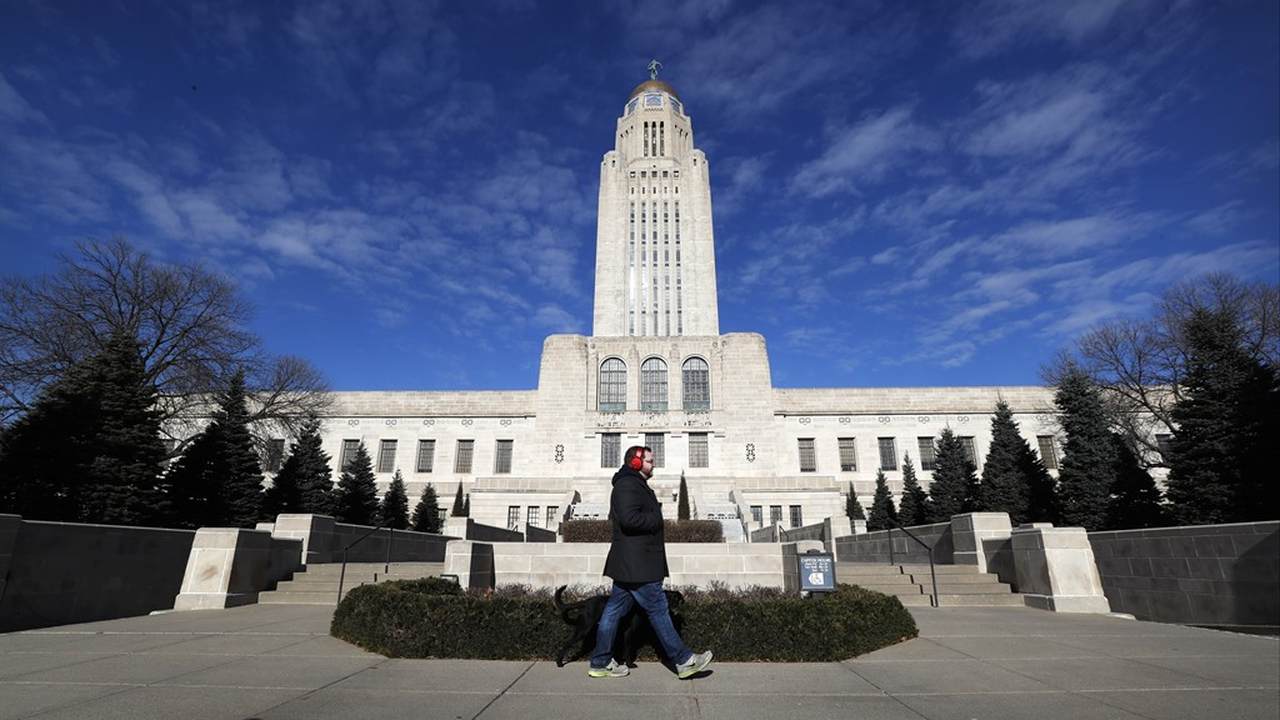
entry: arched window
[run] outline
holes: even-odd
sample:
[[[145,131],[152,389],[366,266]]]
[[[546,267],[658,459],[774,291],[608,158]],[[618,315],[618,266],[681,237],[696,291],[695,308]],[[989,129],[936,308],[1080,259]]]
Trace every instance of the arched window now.
[[[645,360],[641,367],[641,411],[665,412],[668,408],[667,367],[664,361],[656,357]]]
[[[620,358],[608,358],[601,364],[598,386],[598,408],[600,412],[624,412],[626,408],[626,365]]]
[[[710,410],[709,373],[706,361],[698,357],[691,357],[684,362],[682,372],[682,389],[683,407],[686,411]]]

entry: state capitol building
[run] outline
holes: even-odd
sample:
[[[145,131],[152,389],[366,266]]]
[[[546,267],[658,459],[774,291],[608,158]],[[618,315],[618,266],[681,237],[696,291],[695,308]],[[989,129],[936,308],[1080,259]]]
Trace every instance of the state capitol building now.
[[[869,509],[877,471],[883,470],[896,499],[901,492],[903,455],[910,454],[925,488],[932,478],[933,440],[948,426],[961,438],[979,471],[990,441],[990,420],[998,398],[1009,403],[1022,432],[1053,473],[1057,467],[1051,388],[1037,386],[901,388],[773,388],[765,338],[757,333],[719,333],[710,165],[696,144],[689,110],[673,87],[655,77],[635,87],[624,102],[610,149],[600,163],[592,335],[555,334],[544,341],[536,389],[509,391],[428,391],[336,392],[322,431],[324,448],[342,468],[362,441],[369,450],[382,491],[399,468],[412,499],[430,482],[447,508],[459,484],[470,498],[471,516],[478,523],[523,529],[525,523],[554,530],[567,516],[605,516],[612,477],[627,445],[650,445],[658,461],[651,483],[670,518],[676,514],[675,492],[682,474],[687,480],[695,517],[725,519],[727,541],[737,525],[748,531],[779,522],[786,529],[844,515],[850,485]]]

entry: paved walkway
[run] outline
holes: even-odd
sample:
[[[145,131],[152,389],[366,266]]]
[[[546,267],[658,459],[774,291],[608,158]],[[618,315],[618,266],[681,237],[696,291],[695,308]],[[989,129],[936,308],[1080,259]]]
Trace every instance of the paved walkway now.
[[[551,662],[395,660],[365,653],[327,635],[329,612],[326,608],[264,605],[227,610],[175,613],[0,635],[0,718],[260,719],[389,718],[618,718],[846,719],[1093,718],[1275,718],[1280,717],[1278,639],[1101,617],[1057,615],[1025,608],[914,609],[921,638],[847,662],[811,664],[715,663],[713,674],[681,683],[655,663],[644,664],[625,680],[588,680],[582,662],[560,670]]]

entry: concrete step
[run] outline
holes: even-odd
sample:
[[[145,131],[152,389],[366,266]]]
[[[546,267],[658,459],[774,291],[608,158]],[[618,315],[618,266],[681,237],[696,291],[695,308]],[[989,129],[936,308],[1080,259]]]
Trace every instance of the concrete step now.
[[[845,573],[837,566],[835,574],[838,582],[861,585],[866,583],[908,585],[913,583],[912,577],[908,575],[896,574],[887,574]]]
[[[999,582],[998,576],[992,573],[977,573],[969,574],[941,573],[937,575],[940,583],[944,577],[948,583],[978,584]],[[905,577],[910,577],[915,583],[927,583],[931,581],[931,577],[927,569],[922,572],[909,574]]]
[[[392,563],[387,571],[391,574],[410,574],[423,573],[419,576],[443,573],[444,563]],[[310,565],[294,573],[296,575],[305,574],[311,577],[339,577],[342,573],[342,567],[339,563],[335,564]],[[384,574],[385,563],[347,563],[346,576],[363,575],[372,576],[375,572],[380,576]]]
[[[939,593],[939,606],[944,608],[949,607],[993,607],[997,606],[1020,607],[1025,605],[1022,596],[1014,594],[996,595],[956,595]],[[917,596],[899,597],[900,602],[906,607],[928,607],[932,604],[930,595],[925,594]]]
[[[842,573],[849,575],[881,575],[890,574],[923,575],[927,577],[930,571],[929,565],[897,565],[862,563],[836,562],[836,570],[838,578]],[[956,565],[934,565],[936,575],[970,576],[981,575],[977,570],[976,566]]]
[[[320,605],[336,607],[337,603],[336,588],[326,592],[271,591],[259,593],[258,604]],[[350,592],[344,589],[344,597]]]
[[[937,575],[975,575],[979,574],[976,566],[966,565],[949,565],[935,564],[933,569]],[[928,575],[930,571],[930,566],[926,563],[924,564],[903,564],[899,566],[904,574]]]

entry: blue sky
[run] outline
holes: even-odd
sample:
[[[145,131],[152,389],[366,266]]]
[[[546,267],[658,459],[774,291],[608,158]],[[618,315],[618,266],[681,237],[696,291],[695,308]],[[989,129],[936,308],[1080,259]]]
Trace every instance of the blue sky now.
[[[1084,329],[1112,317],[1144,317],[1168,284],[1214,269],[1275,283],[1280,272],[1280,23],[1277,2],[1019,1],[914,3],[534,2],[6,3],[0,11],[0,272],[36,275],[80,238],[124,235],[162,260],[200,260],[236,279],[258,310],[253,325],[272,351],[306,356],[340,389],[534,388],[542,339],[551,332],[590,332],[598,161],[611,146],[615,120],[651,56],[683,97],[712,170],[722,332],[757,331],[767,337],[776,386],[1036,384],[1042,364]]]

